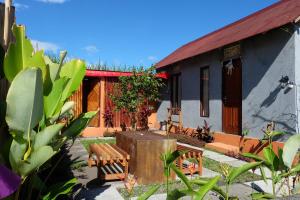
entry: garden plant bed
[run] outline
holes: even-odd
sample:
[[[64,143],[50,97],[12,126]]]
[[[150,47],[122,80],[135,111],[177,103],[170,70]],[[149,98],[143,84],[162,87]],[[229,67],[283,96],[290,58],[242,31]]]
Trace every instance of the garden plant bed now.
[[[203,157],[203,167],[211,170],[221,174],[222,173],[221,170],[220,165],[222,165],[222,163],[206,157]],[[235,183],[242,183],[246,182],[262,180],[262,178],[261,176],[254,173],[248,171],[248,172],[245,173],[241,175],[236,179]],[[231,166],[230,166],[230,168],[236,168]]]
[[[220,166],[222,163],[211,159],[206,157],[203,157],[203,167],[219,173],[221,174],[221,170]],[[238,177],[234,183],[242,183],[254,181],[262,180],[262,177],[256,174],[249,172],[247,172],[242,175]],[[139,185],[135,187],[134,188],[131,197],[139,196],[140,195],[149,190],[149,189],[158,184],[151,184],[147,185]],[[174,181],[170,181],[169,190],[171,191],[174,189],[182,189],[186,188],[185,184],[178,180]],[[124,199],[129,199],[130,196],[125,188],[121,187],[123,188],[118,188],[119,193],[121,194]],[[165,182],[164,184],[160,184],[160,188],[156,192],[155,194],[159,194],[166,193],[167,191],[167,187]],[[223,184],[222,179],[217,185],[222,186]],[[199,188],[199,186],[195,185],[193,185],[194,189]],[[209,178],[200,178],[204,180]],[[233,168],[235,167],[231,167],[229,168]],[[197,179],[197,177],[194,178]]]
[[[194,138],[186,135],[180,134],[170,133],[169,136],[169,138],[177,139],[177,142],[179,142],[187,144],[198,147],[203,148],[204,148],[205,144],[205,142],[201,140],[197,139],[199,138]]]

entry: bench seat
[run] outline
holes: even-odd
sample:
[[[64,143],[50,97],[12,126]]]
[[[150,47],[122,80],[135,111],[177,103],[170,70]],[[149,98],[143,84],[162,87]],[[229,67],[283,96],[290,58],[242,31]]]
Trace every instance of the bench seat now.
[[[127,177],[128,173],[128,164],[130,157],[126,152],[114,144],[91,144],[89,147],[89,151],[88,166],[91,167],[96,166],[98,169],[98,176],[100,179],[107,180],[123,179]]]
[[[188,147],[181,145],[177,145],[177,150],[181,151],[185,151],[187,152],[183,154],[178,158],[177,163],[177,165],[181,171],[185,174],[190,174],[190,172],[188,168],[188,165],[184,162],[189,159],[193,159],[197,160],[197,171],[199,176],[203,175],[202,174],[202,161],[203,151],[196,149]]]

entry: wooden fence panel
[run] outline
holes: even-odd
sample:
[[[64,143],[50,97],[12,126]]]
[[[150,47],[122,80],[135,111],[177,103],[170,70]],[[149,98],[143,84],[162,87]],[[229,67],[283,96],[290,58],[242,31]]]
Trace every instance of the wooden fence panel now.
[[[75,104],[74,109],[74,116],[77,117],[83,112],[83,108],[82,107],[83,105],[82,100],[83,94],[83,90],[82,83],[79,88],[69,99],[69,101],[74,101]]]

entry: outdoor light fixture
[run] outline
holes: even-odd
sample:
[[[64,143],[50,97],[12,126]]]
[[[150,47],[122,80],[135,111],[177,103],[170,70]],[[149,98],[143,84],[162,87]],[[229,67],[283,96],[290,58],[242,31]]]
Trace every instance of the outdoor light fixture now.
[[[288,76],[282,76],[280,80],[279,79],[280,85],[280,87],[283,89],[287,87],[287,88],[291,89],[293,88],[295,84],[291,81],[290,81]]]

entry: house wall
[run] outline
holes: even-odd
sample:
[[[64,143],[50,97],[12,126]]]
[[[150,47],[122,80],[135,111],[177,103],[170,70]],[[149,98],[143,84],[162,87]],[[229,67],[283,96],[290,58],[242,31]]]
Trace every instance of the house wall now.
[[[287,75],[291,81],[295,82],[295,34],[293,34],[293,29],[290,29],[292,35],[284,30],[278,29],[261,35],[253,37],[242,42],[242,57],[241,57],[243,68],[242,76],[243,80],[242,129],[246,129],[250,131],[250,136],[261,138],[263,134],[261,130],[267,122],[272,120],[277,124],[277,128],[289,132],[295,132],[296,122],[297,122],[295,108],[295,89],[288,90],[279,88],[279,81],[281,77]],[[203,119],[207,120],[215,131],[222,131],[222,64],[220,61],[222,51],[215,50],[184,62],[176,66],[177,71],[181,72],[182,78],[182,98],[183,126],[193,128],[203,125]],[[210,114],[208,118],[204,118],[200,117],[200,68],[206,66],[210,66]],[[167,107],[170,105],[168,96],[164,98],[158,109],[158,121],[166,120],[167,116]],[[174,67],[170,67],[168,73],[172,73]]]
[[[296,92],[296,107],[297,123],[296,132],[299,133],[300,133],[299,127],[300,123],[300,86],[300,23],[297,24],[299,25],[295,25],[295,55],[295,80],[296,88],[295,86]]]
[[[242,58],[243,66],[243,98],[242,121],[242,125],[243,129],[250,130],[250,136],[261,138],[263,134],[261,130],[269,121],[274,121],[276,125],[276,129],[290,133],[294,133],[296,125],[295,104],[295,89],[281,89],[279,81],[282,76],[288,76],[291,81],[295,82],[295,44],[294,39],[295,35],[292,27],[284,27],[289,29],[289,32],[282,29],[277,29],[257,36],[244,41],[243,44]]]

